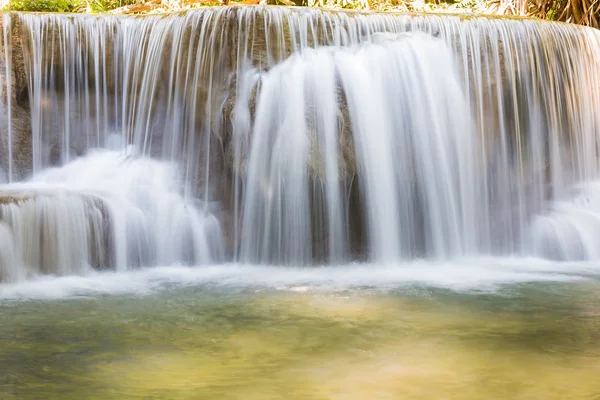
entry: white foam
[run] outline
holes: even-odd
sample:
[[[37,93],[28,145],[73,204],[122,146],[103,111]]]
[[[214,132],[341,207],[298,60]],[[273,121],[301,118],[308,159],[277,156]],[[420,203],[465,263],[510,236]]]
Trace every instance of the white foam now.
[[[193,267],[176,266],[141,269],[136,271],[95,273],[84,276],[54,277],[45,276],[25,282],[0,285],[0,300],[61,299],[115,295],[147,295],[169,287],[202,286],[223,289],[254,289],[305,292],[324,291],[359,290],[366,289],[380,291],[399,290],[420,287],[443,288],[459,291],[493,291],[505,285],[535,282],[572,282],[585,280],[600,273],[600,265],[588,263],[561,263],[532,258],[479,258],[450,263],[446,262],[435,263],[422,261],[401,265],[387,265],[357,264],[342,266],[314,267],[291,267],[244,265],[234,264]]]
[[[543,257],[561,260],[600,260],[600,181],[593,181],[580,184],[574,191],[574,195],[552,203],[548,211],[535,217],[532,226],[531,235],[532,251],[536,254]]]
[[[58,275],[86,274],[92,265],[103,269],[109,266],[124,270],[141,265],[208,264],[222,258],[222,235],[219,222],[201,203],[186,195],[186,187],[181,184],[182,178],[176,164],[152,159],[137,154],[132,147],[121,151],[96,150],[61,167],[44,169],[29,181],[0,185],[0,192],[10,197],[27,199],[0,204],[0,209],[5,227],[0,230],[0,240],[14,245],[0,247],[0,280],[21,280],[31,273],[43,272]]]

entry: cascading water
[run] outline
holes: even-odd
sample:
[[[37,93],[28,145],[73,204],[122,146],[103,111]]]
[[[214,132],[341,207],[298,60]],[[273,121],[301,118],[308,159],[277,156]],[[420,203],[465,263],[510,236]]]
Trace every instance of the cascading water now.
[[[13,262],[2,265],[6,276],[14,278],[38,271],[62,274],[83,273],[90,268],[103,269],[111,266],[122,271],[132,266],[163,265],[184,262],[197,265],[220,259],[223,251],[219,223],[211,214],[201,212],[197,206],[180,195],[178,185],[178,174],[170,164],[136,156],[130,148],[122,152],[105,150],[93,152],[61,167],[46,169],[27,182],[7,185],[0,189],[4,193],[14,196],[16,200],[0,206],[0,214],[5,222],[3,239],[12,244],[4,256]]]
[[[469,107],[465,100],[450,49],[441,41],[422,34],[387,37],[378,43],[340,49],[325,48],[297,53],[264,75],[258,99],[248,166],[243,223],[241,255],[243,259],[263,260],[272,256],[289,263],[311,260],[312,233],[311,226],[311,187],[315,180],[323,182],[324,215],[329,228],[326,251],[334,260],[343,257],[343,249],[348,247],[344,207],[346,195],[339,182],[341,153],[345,151],[356,153],[356,177],[365,203],[364,216],[369,240],[370,258],[379,261],[392,261],[425,253],[446,257],[476,250],[478,233],[475,221],[478,211],[474,189],[476,185],[475,171],[478,163]],[[350,120],[338,119],[338,110],[345,108]],[[337,96],[338,86],[344,97],[343,101]],[[259,235],[251,234],[258,226],[261,230]],[[352,127],[345,130],[340,126],[345,123]],[[346,142],[341,150],[340,141]]]
[[[19,280],[36,273],[73,274],[92,268],[124,269],[136,266],[215,263],[232,257],[233,261],[298,265],[317,263],[341,264],[356,259],[390,263],[420,257],[444,259],[468,255],[521,254],[563,259],[598,259],[596,241],[600,242],[595,195],[598,176],[599,102],[600,33],[592,29],[527,20],[337,13],[306,9],[266,7],[226,7],[144,18],[11,14],[3,15],[0,162],[7,182],[0,190],[0,280]],[[571,193],[580,186],[585,208]]]

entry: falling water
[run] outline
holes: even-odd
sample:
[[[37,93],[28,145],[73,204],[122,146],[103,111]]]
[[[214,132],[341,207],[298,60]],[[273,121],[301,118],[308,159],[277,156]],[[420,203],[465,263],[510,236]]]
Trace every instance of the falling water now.
[[[309,261],[311,257],[310,180],[315,178],[324,183],[327,223],[330,228],[326,252],[337,258],[345,247],[344,195],[339,180],[339,153],[345,150],[356,154],[356,172],[365,204],[365,216],[371,257],[382,262],[419,255],[418,231],[422,230],[425,252],[445,257],[476,250],[477,231],[475,221],[478,210],[474,191],[476,163],[471,118],[449,48],[443,42],[422,34],[388,38],[379,43],[339,49],[323,48],[297,53],[265,74],[258,99],[248,169],[243,237],[241,257],[260,260],[274,255],[286,262]],[[345,108],[350,120],[338,119],[338,110]],[[347,148],[338,149],[338,136],[354,135],[340,138]],[[339,129],[343,123],[351,124],[352,131]],[[255,227],[261,227],[261,235],[251,235]],[[343,101],[337,96],[338,84],[343,94]],[[443,71],[438,65],[447,65]]]
[[[0,187],[8,201],[0,206],[3,239],[12,244],[3,255],[12,263],[3,265],[4,273],[9,277],[38,272],[61,274],[83,273],[92,268],[101,269],[112,267],[118,270],[125,270],[131,267],[150,265],[169,265],[183,262],[195,265],[206,264],[219,259],[223,253],[219,223],[212,214],[200,212],[201,208],[181,196],[177,183],[178,175],[171,164],[136,156],[130,148],[122,152],[105,150],[93,152],[61,167],[46,169],[27,182]]]
[[[328,12],[310,9],[267,7],[223,7],[162,16],[135,17],[5,14],[3,18],[0,164],[7,184],[0,188],[0,280],[18,280],[37,273],[70,274],[105,268],[124,269],[138,266],[212,263],[227,259],[242,262],[302,265],[317,263],[339,264],[355,260],[394,262],[417,258],[446,259],[468,255],[505,254],[536,255],[556,259],[596,259],[600,225],[597,194],[598,164],[600,32],[580,27],[529,20]]]

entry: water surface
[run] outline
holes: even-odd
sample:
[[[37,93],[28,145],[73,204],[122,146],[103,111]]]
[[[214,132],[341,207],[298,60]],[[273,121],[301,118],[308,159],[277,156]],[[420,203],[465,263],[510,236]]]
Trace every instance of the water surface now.
[[[126,274],[102,274],[85,277],[51,278],[0,287],[0,398],[47,399],[290,399],[599,399],[600,393],[600,284],[592,272],[595,267],[534,263],[518,268],[506,259],[505,268],[496,268],[490,259],[487,264],[443,266],[429,263],[402,267],[363,266],[301,269],[233,266],[198,268],[160,268]]]

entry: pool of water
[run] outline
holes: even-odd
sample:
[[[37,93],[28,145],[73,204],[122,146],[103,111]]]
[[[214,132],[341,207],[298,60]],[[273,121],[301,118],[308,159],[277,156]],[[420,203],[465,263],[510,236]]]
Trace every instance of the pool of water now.
[[[559,265],[536,261],[480,260],[450,265],[425,263],[406,266],[353,266],[322,268],[289,268],[234,266],[196,268],[168,267],[128,273],[42,279],[0,287],[0,399],[458,399],[599,399],[600,395],[600,284],[595,265]]]

